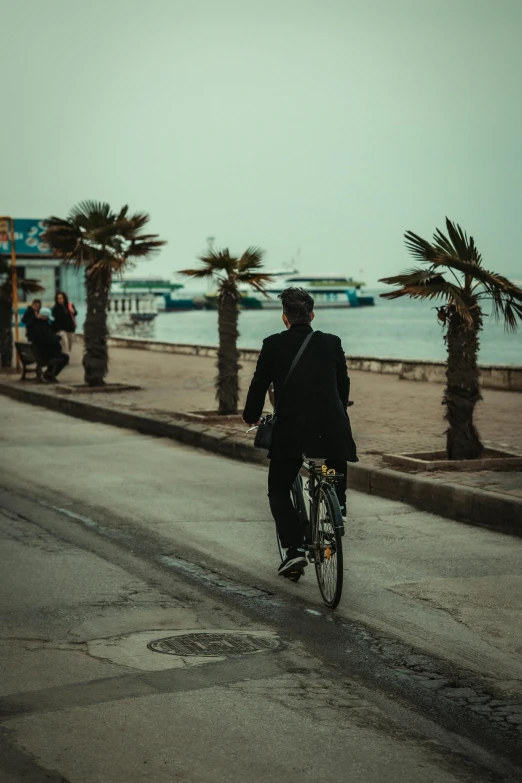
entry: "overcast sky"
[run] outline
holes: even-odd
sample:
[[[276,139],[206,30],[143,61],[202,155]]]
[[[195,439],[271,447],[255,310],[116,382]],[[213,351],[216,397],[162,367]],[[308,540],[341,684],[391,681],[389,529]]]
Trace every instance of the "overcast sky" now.
[[[402,245],[406,228],[429,237],[447,214],[474,235],[487,266],[521,280],[520,233],[522,194],[522,0],[88,0],[0,0],[2,94],[0,211],[18,217],[64,216],[79,199],[92,198],[151,212],[153,230],[169,241],[162,255],[139,271],[168,274],[191,263],[211,235],[237,253],[253,243],[267,249],[267,267],[281,267],[301,247],[300,270],[363,274],[369,284],[412,264]]]

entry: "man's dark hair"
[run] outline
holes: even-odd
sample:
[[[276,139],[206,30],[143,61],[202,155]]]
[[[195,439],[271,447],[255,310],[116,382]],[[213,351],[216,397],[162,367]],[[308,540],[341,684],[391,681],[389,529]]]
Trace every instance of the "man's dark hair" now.
[[[310,324],[311,318],[314,307],[314,300],[311,295],[302,288],[291,287],[284,290],[279,296],[282,303],[284,313],[291,324]]]

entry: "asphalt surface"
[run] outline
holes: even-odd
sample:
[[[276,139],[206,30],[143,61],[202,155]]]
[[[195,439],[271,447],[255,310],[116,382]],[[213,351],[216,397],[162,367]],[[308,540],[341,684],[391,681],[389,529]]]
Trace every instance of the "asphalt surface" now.
[[[335,615],[322,608],[312,572],[296,586],[277,578],[274,536],[266,500],[265,471],[176,445],[2,400],[0,410],[0,594],[2,669],[0,681],[1,782],[56,781],[105,783],[143,781],[314,781],[519,781],[522,713],[518,598],[522,541],[461,525],[376,498],[352,492],[345,593]],[[146,644],[184,631],[224,631],[268,640],[270,649],[251,654],[200,656],[162,654],[149,649]]]

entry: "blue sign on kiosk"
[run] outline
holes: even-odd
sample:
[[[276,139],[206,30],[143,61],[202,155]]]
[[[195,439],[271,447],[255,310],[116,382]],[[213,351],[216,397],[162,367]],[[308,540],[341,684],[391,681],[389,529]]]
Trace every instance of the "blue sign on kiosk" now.
[[[37,219],[18,219],[14,218],[15,248],[17,256],[49,256],[51,255],[49,246],[40,239],[45,230],[44,221]],[[10,241],[5,241],[5,236],[1,236],[4,241],[0,241],[0,253],[10,253]]]

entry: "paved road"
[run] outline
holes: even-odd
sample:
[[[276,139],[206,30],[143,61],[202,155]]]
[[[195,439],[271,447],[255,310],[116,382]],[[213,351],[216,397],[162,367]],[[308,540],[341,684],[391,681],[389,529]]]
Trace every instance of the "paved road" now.
[[[297,587],[277,578],[273,533],[265,496],[265,471],[179,446],[3,400],[0,410],[0,593],[2,666],[0,716],[5,740],[0,761],[0,781],[60,781],[72,783],[131,783],[135,781],[270,781],[280,776],[289,781],[449,781],[516,780],[520,671],[518,630],[520,541],[448,522],[397,504],[355,493],[349,498],[353,517],[344,601],[334,618],[321,608],[311,573]],[[186,629],[260,633],[264,644],[280,644],[275,650],[231,658],[166,655],[150,651],[146,644]]]

